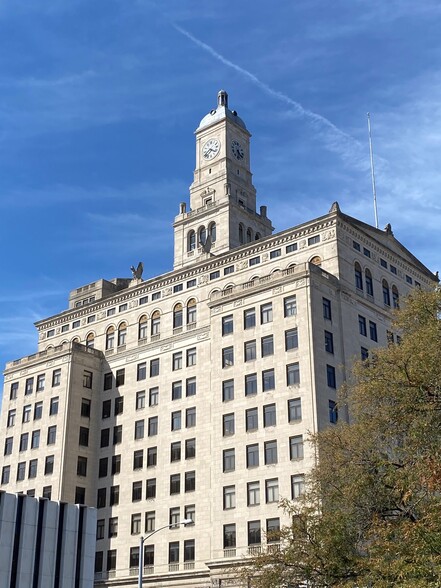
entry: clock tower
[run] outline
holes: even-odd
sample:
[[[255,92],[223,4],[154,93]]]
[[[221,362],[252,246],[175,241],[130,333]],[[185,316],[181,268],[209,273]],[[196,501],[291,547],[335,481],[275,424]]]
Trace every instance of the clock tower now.
[[[196,166],[193,183],[190,187],[190,208],[188,212],[185,203],[181,203],[179,215],[175,217],[174,228],[175,245],[174,256],[174,269],[184,267],[271,234],[274,229],[266,215],[266,206],[260,206],[260,212],[256,212],[256,191],[252,183],[252,175],[250,169],[250,134],[241,118],[228,108],[228,95],[224,90],[218,93],[217,107],[209,112],[201,121],[195,132],[196,138]]]

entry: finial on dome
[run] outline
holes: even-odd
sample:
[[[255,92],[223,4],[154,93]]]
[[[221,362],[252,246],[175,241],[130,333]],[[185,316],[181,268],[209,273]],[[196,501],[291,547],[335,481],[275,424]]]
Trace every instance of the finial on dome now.
[[[224,90],[220,90],[218,93],[218,107],[223,107],[228,108],[228,95],[226,91]]]

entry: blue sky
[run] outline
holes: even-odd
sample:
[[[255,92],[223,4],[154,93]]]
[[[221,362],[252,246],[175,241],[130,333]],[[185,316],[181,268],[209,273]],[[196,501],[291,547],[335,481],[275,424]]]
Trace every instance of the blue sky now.
[[[143,259],[146,278],[172,269],[172,222],[181,200],[187,200],[194,167],[194,131],[202,117],[215,106],[218,89],[228,90],[231,108],[236,109],[252,133],[252,165],[259,204],[266,204],[277,231],[324,214],[337,199],[343,211],[373,224],[366,112],[370,111],[374,143],[380,228],[391,222],[396,237],[434,271],[439,268],[441,203],[439,194],[441,185],[441,5],[438,0],[295,0],[277,3],[258,0],[203,2],[199,0],[0,0],[0,242],[1,246],[0,323],[0,364],[36,351],[36,335],[33,322],[66,309],[69,290],[97,279],[130,276],[129,267]]]

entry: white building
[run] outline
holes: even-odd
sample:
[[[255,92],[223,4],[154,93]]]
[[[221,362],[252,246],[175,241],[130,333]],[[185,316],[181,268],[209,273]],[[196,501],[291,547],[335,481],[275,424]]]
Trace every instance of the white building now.
[[[36,498],[22,494],[10,494],[0,490],[0,588],[89,588],[93,585],[96,518],[96,510],[85,506],[54,502],[43,498]]]
[[[390,311],[412,287],[431,287],[436,277],[394,238],[390,226],[381,231],[342,213],[335,202],[327,214],[275,235],[264,205],[258,213],[250,168],[250,135],[243,121],[228,106],[227,93],[219,92],[217,107],[203,118],[196,132],[196,168],[190,191],[190,208],[182,202],[175,222],[174,271],[148,280],[132,279],[99,280],[71,292],[68,310],[37,323],[39,342],[36,354],[6,364],[3,404],[1,488],[98,507],[96,573],[97,586],[135,586],[140,536],[184,518],[192,518],[195,524],[166,529],[146,540],[144,584],[165,587],[217,585],[225,576],[224,568],[264,545],[267,532],[286,522],[277,504],[280,497],[297,498],[314,457],[304,440],[307,434],[331,425],[337,421],[336,391],[354,360],[394,337],[390,330]]]

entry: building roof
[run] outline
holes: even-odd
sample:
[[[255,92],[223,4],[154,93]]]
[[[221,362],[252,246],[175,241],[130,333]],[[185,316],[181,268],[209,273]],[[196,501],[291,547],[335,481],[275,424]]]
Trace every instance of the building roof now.
[[[218,122],[226,118],[230,119],[236,124],[245,130],[247,130],[246,126],[242,119],[237,114],[235,110],[231,111],[228,107],[228,95],[226,91],[220,90],[218,94],[218,99],[217,108],[211,110],[208,114],[204,116],[195,132],[197,132]]]

